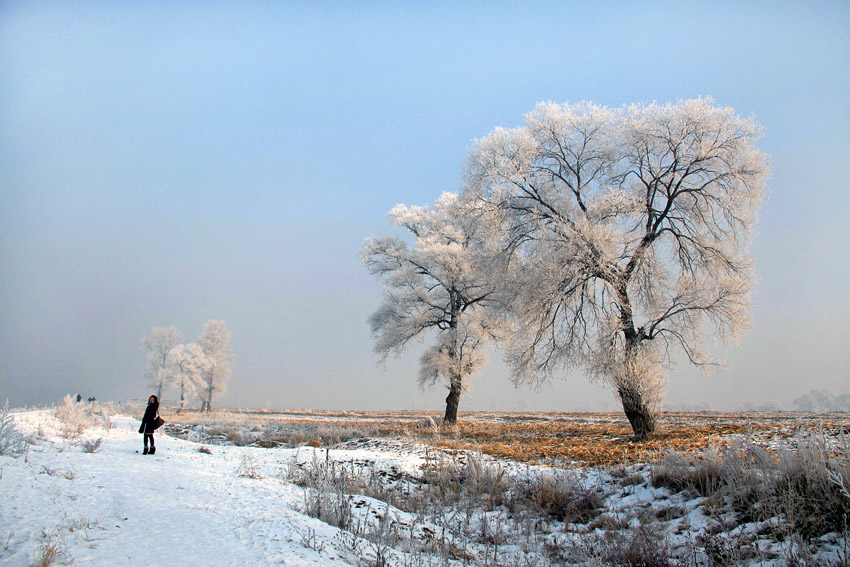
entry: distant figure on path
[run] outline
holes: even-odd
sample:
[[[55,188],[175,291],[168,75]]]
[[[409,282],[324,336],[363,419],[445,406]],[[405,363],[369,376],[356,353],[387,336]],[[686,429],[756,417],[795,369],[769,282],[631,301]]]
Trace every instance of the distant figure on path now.
[[[153,431],[163,423],[158,414],[159,401],[156,395],[151,395],[138,432],[143,434],[144,446],[143,455],[150,454],[155,454],[156,450],[154,443]]]

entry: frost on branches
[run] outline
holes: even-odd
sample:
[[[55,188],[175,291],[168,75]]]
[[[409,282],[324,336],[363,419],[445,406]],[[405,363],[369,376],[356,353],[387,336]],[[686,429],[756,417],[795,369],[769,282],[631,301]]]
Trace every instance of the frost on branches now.
[[[195,343],[178,345],[172,348],[169,355],[173,363],[173,383],[180,393],[180,405],[178,413],[184,409],[187,396],[193,396],[199,394],[204,384],[204,373],[208,364],[208,361],[202,349]]]
[[[162,399],[162,389],[173,380],[173,368],[170,354],[173,348],[179,344],[182,339],[179,332],[173,325],[167,328],[161,327],[152,328],[151,335],[141,338],[142,350],[147,354],[148,362],[148,375],[150,379],[150,383],[156,390],[157,399]]]
[[[384,302],[369,320],[376,341],[375,350],[384,361],[390,353],[400,354],[412,339],[422,340],[429,331],[435,331],[436,341],[422,354],[420,368],[420,386],[432,385],[439,380],[445,382],[449,390],[446,400],[445,422],[456,423],[459,400],[468,380],[485,362],[483,347],[498,335],[499,328],[484,312],[494,298],[493,277],[486,274],[489,264],[482,253],[480,218],[463,211],[457,195],[445,193],[432,208],[398,205],[388,213],[392,223],[406,228],[415,236],[415,244],[411,247],[401,240],[389,237],[368,239],[362,252],[363,260],[370,272],[384,281]]]
[[[644,438],[655,429],[655,414],[666,384],[663,369],[671,365],[674,351],[682,351],[690,362],[702,367],[716,363],[699,349],[706,337],[717,336],[725,346],[736,340],[747,326],[749,298],[754,278],[748,247],[768,176],[767,156],[755,147],[762,130],[751,120],[738,117],[731,108],[717,107],[709,97],[663,105],[640,105],[611,109],[589,103],[569,104],[542,103],[526,116],[526,125],[512,130],[498,128],[476,143],[468,158],[464,197],[487,214],[487,227],[515,272],[503,282],[516,292],[509,314],[515,327],[507,342],[507,356],[517,383],[548,378],[557,371],[580,365],[616,389],[636,437]]]
[[[201,382],[199,394],[202,402],[202,411],[211,412],[211,401],[225,392],[227,382],[231,374],[231,362],[234,357],[230,351],[230,344],[231,334],[228,330],[224,321],[210,320],[204,325],[202,334],[197,343],[203,355],[200,371]]]
[[[150,337],[142,337],[142,348],[147,353],[149,374],[159,400],[163,401],[162,392],[166,386],[176,388],[180,394],[180,411],[184,410],[187,397],[196,396],[200,399],[202,411],[210,411],[212,399],[225,392],[227,382],[231,374],[231,362],[234,357],[230,352],[230,334],[223,321],[210,320],[205,324],[202,334],[197,343],[180,344],[181,336],[175,327],[153,327]]]

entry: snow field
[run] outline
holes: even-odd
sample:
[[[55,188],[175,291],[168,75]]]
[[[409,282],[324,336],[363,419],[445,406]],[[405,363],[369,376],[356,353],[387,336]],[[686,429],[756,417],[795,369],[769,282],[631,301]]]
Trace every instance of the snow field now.
[[[838,566],[848,559],[846,533],[827,534],[809,546],[778,518],[741,522],[714,497],[666,487],[656,479],[665,470],[647,465],[608,468],[558,469],[520,464],[473,453],[439,451],[405,441],[389,439],[353,439],[330,448],[275,448],[211,446],[157,434],[157,455],[143,455],[137,419],[118,416],[71,439],[50,410],[14,414],[17,425],[31,439],[25,456],[0,456],[0,565],[209,565],[336,565],[417,567],[444,565],[604,565],[630,557],[655,557],[660,565],[787,565],[790,558],[807,559],[802,564]],[[99,451],[85,452],[84,442],[104,438]],[[48,548],[57,552],[51,563],[44,562]]]

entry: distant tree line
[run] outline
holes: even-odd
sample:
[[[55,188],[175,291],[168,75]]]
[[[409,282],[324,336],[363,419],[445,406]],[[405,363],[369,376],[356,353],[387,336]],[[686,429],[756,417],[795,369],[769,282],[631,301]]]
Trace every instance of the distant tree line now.
[[[158,398],[162,399],[162,394],[165,389],[172,389],[179,392],[180,412],[184,409],[187,400],[197,396],[202,411],[211,411],[212,401],[226,391],[226,387],[232,371],[231,363],[234,358],[230,351],[230,343],[231,335],[223,321],[209,320],[204,326],[202,333],[196,343],[182,344],[183,337],[174,326],[153,328],[150,335],[142,338],[142,350],[147,354],[147,374],[150,384],[156,391]]]
[[[796,410],[803,411],[810,411],[814,412],[825,411],[850,411],[850,393],[845,393],[837,396],[831,391],[827,389],[813,389],[792,401]]]

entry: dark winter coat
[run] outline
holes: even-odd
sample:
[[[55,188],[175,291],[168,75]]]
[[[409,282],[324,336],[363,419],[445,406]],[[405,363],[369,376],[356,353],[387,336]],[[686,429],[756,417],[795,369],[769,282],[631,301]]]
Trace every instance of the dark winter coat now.
[[[154,403],[149,403],[146,409],[139,429],[139,433],[153,434],[155,428],[154,421],[158,414],[158,402],[152,402]]]

